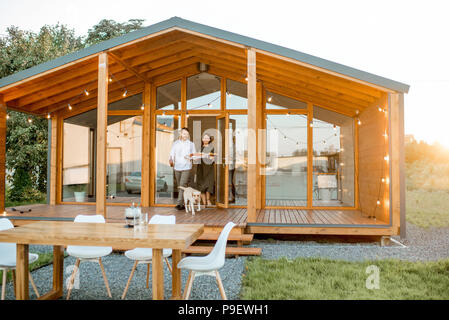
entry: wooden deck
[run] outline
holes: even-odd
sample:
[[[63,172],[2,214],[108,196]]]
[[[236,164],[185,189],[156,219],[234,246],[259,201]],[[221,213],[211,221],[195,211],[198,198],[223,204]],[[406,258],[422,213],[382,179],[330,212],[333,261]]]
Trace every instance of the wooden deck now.
[[[385,222],[364,217],[360,211],[354,210],[316,210],[294,209],[264,209],[259,211],[256,222],[262,224],[273,224],[277,225],[281,224],[294,225],[385,225]]]
[[[258,213],[256,224],[270,225],[301,226],[314,226],[331,225],[336,226],[340,225],[344,226],[353,225],[385,225],[386,223],[382,221],[368,218],[363,216],[360,211],[354,210],[316,210],[294,209],[261,209]],[[176,223],[201,223],[210,228],[222,228],[227,222],[232,221],[240,228],[245,228],[247,225],[247,213],[245,208],[204,208],[193,216],[183,211],[179,211],[173,207],[143,207],[142,211],[149,214],[150,217],[156,214],[165,215],[176,215]],[[16,221],[35,220],[73,220],[77,214],[95,214],[95,205],[58,205],[36,204],[6,209],[6,216]],[[111,205],[107,207],[107,222],[114,222],[118,223],[124,221],[124,212],[125,206]]]
[[[184,211],[179,211],[173,207],[143,207],[141,212],[148,213],[150,219],[154,214],[165,215],[175,215],[177,223],[181,224],[186,223],[201,223],[210,228],[223,228],[228,221],[235,222],[238,228],[246,228],[246,209],[237,209],[206,208],[197,213],[193,216]],[[84,214],[88,215],[95,214],[95,205],[73,205],[69,204],[65,205],[57,205],[37,204],[35,205],[17,206],[15,212],[12,207],[6,209],[6,216],[17,223],[27,220],[66,220],[70,221],[80,214]],[[124,213],[126,206],[111,205],[107,207],[106,222],[124,223]]]

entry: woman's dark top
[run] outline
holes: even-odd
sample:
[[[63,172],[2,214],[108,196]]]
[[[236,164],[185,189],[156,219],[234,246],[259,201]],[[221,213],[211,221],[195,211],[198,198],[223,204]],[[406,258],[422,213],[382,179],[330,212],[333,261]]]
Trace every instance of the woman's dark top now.
[[[214,159],[207,158],[201,157],[201,163],[197,167],[197,189],[202,192],[208,192],[212,194],[214,193],[215,182],[214,167]],[[201,152],[207,154],[214,153],[214,148],[211,144],[201,147]]]

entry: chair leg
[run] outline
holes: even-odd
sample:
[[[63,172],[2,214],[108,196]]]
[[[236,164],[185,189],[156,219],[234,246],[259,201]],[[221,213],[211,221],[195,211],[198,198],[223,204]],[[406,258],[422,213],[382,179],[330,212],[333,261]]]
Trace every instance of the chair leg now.
[[[71,276],[68,285],[68,291],[67,295],[66,300],[69,300],[75,279],[76,273],[78,270],[80,263],[80,259],[76,259],[75,265]]]
[[[189,274],[185,289],[184,290],[184,291],[182,299],[184,300],[188,300],[189,299],[192,287],[194,278],[195,278],[195,273],[194,271],[190,271]]]
[[[149,283],[150,267],[150,263],[148,263],[147,266],[147,271],[146,284],[146,288],[149,289]]]
[[[101,269],[105,284],[107,291],[109,297],[112,298],[112,297],[109,286],[107,278],[105,272],[102,262],[101,258],[99,258],[99,264]]]
[[[38,299],[40,296],[36,286],[31,274],[31,272],[29,272],[29,279],[33,288],[34,291]]]
[[[2,269],[3,274],[2,279],[2,287],[1,300],[5,300],[6,281],[7,277],[7,271],[6,269]]]
[[[227,299],[223,285],[218,270],[215,270],[216,279],[220,292],[221,296],[223,300],[227,300]]]
[[[165,261],[170,272],[172,275],[172,268],[170,264],[169,263],[168,259],[166,258],[165,257]]]
[[[136,260],[131,271],[130,275],[125,288],[121,298],[122,300],[125,299],[126,295],[128,289],[132,278],[135,270],[137,266],[138,262],[137,260]]]

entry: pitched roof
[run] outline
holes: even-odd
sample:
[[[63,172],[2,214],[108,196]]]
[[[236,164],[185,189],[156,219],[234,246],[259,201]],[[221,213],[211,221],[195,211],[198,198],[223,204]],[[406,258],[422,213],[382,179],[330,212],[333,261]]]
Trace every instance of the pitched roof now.
[[[409,89],[409,85],[340,64],[298,51],[266,42],[216,28],[194,22],[177,17],[173,17],[169,19],[106,41],[91,46],[64,56],[49,61],[0,79],[0,88],[49,70],[83,58],[146,36],[168,29],[176,27],[196,32],[269,52],[282,56],[300,61],[314,66],[328,70],[353,78],[380,86],[389,89],[400,92],[407,93]]]

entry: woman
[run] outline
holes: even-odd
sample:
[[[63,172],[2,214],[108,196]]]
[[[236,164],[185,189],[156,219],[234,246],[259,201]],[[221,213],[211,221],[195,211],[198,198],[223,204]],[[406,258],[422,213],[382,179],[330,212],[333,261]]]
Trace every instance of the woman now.
[[[212,144],[213,139],[214,138],[207,134],[204,134],[202,138],[201,155],[201,161],[197,167],[197,189],[201,192],[201,196],[203,203],[207,206],[211,206],[210,195],[214,193],[215,182],[214,167],[214,148]]]

